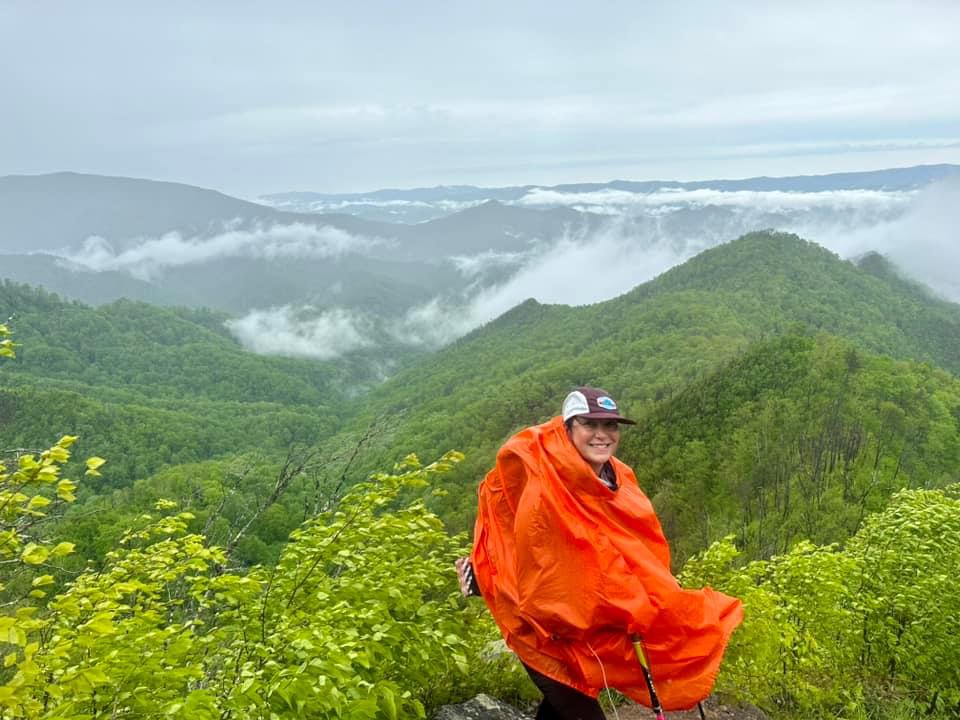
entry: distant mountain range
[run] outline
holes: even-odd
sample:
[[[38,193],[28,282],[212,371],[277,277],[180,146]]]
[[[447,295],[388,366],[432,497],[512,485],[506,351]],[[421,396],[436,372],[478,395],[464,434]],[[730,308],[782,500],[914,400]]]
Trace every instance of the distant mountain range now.
[[[548,213],[529,208],[506,206],[492,199],[455,220],[424,224],[418,228],[365,220],[346,213],[315,214],[288,212],[230,197],[218,192],[182,184],[127,178],[66,173],[46,175],[0,177],[0,254],[23,254],[43,252],[62,254],[79,251],[89,238],[102,238],[116,254],[172,233],[186,239],[201,241],[228,233],[267,229],[279,225],[302,225],[308,228],[334,228],[352,236],[381,241],[372,255],[404,260],[427,260],[494,249],[517,249],[518,243],[551,235],[568,226],[589,221],[580,213],[564,208]]]
[[[658,181],[489,188],[459,186],[338,195],[295,193],[269,196],[270,207],[184,184],[73,173],[0,177],[0,277],[30,284],[97,306],[123,297],[159,305],[212,308],[249,323],[249,337],[269,335],[279,322],[289,342],[265,343],[267,352],[337,356],[343,336],[321,332],[325,346],[316,348],[317,327],[344,329],[350,348],[396,343],[440,345],[493,318],[528,297],[577,304],[610,298],[707,249],[755,230],[776,229],[795,232],[848,256],[897,246],[909,260],[936,246],[935,227],[897,224],[915,210],[925,189],[960,177],[960,165],[935,165],[879,171],[818,176],[689,182]],[[934,253],[931,267],[945,267],[944,258]],[[956,289],[947,280],[933,286]],[[953,207],[949,198],[937,206]]]
[[[41,176],[11,176],[0,178],[0,277],[42,286],[74,299],[99,305],[123,297],[166,305],[205,306],[233,313],[293,302],[372,308],[383,312],[408,307],[460,280],[449,258],[487,252],[521,252],[532,244],[548,242],[568,232],[585,232],[597,226],[602,218],[564,208],[547,211],[488,202],[462,213],[416,226],[384,224],[344,214],[301,214],[285,212],[188,185],[135,179],[61,173]]]
[[[765,177],[731,180],[724,179],[686,182],[665,180],[639,181],[616,180],[605,183],[580,183],[549,186],[529,185],[494,188],[463,185],[408,189],[383,189],[365,193],[332,194],[311,192],[289,192],[269,194],[259,197],[263,202],[279,210],[302,213],[342,212],[373,220],[409,223],[422,222],[491,200],[507,203],[551,205],[544,197],[544,193],[569,196],[614,191],[646,195],[668,191],[712,190],[722,192],[780,192],[803,193],[851,190],[896,191],[914,190],[948,178],[960,176],[960,165],[939,164],[871,171],[807,176]]]

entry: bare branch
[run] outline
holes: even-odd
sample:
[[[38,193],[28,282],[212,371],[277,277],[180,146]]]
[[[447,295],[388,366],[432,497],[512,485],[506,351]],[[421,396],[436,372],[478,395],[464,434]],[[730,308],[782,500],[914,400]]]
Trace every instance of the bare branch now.
[[[260,503],[244,525],[239,529],[225,547],[225,553],[228,558],[232,556],[238,545],[252,525],[260,518],[265,511],[279,500],[295,478],[301,476],[319,452],[314,449],[301,454],[295,449],[291,448],[279,473],[273,488],[267,498]]]
[[[205,523],[201,534],[209,540],[211,540],[210,535],[214,523],[222,514],[225,506],[229,498],[233,496],[246,478],[251,472],[253,468],[252,462],[237,472],[231,472],[230,477],[231,482],[230,485],[220,479],[221,496],[217,507],[208,517]]]
[[[349,476],[355,462],[365,447],[369,445],[374,438],[384,437],[387,428],[395,421],[396,416],[381,414],[372,420],[347,454],[347,458],[339,474],[336,484],[325,497],[321,497],[321,484],[319,480],[315,481],[315,494],[313,512],[313,516],[333,509],[338,503],[344,488],[347,484]]]

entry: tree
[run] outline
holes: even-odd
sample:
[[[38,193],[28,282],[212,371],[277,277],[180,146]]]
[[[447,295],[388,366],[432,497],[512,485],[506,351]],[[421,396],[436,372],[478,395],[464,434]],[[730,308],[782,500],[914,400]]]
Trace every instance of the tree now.
[[[481,650],[497,634],[489,620],[465,623],[464,608],[451,572],[453,560],[465,551],[463,537],[450,537],[422,500],[402,501],[411,490],[424,488],[431,477],[449,471],[463,456],[452,452],[426,467],[411,455],[391,473],[381,473],[348,489],[336,507],[304,523],[292,536],[275,568],[258,567],[246,572],[228,569],[228,553],[186,529],[193,516],[162,500],[144,528],[127,533],[120,547],[108,554],[103,568],[83,572],[46,603],[40,591],[28,596],[14,612],[0,618],[0,629],[14,649],[6,655],[7,681],[0,688],[0,707],[6,717],[142,716],[159,713],[182,718],[311,717],[392,718],[425,716],[425,704],[445,699],[435,688],[457,688],[469,667],[482,673]],[[22,551],[23,563],[39,564],[70,548],[43,553],[35,547]],[[45,468],[65,461],[63,452],[54,452]]]
[[[773,711],[778,709],[808,717],[844,717],[862,713],[869,717],[928,716],[955,717],[960,708],[960,607],[955,587],[960,567],[960,485],[938,490],[904,490],[895,494],[887,508],[870,516],[844,549],[836,545],[818,547],[804,540],[782,555],[736,567],[737,551],[730,536],[688,562],[681,576],[685,584],[701,586],[707,583],[744,599],[745,621],[732,640],[717,688]]]

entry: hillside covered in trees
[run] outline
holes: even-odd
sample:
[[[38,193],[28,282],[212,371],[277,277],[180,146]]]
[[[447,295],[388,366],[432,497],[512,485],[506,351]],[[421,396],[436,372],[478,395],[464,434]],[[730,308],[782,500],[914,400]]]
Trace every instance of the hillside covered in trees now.
[[[0,365],[0,446],[5,458],[8,661],[0,703],[9,717],[117,716],[139,718],[158,710],[175,717],[412,717],[478,690],[522,698],[530,689],[508,659],[491,660],[485,647],[496,635],[479,607],[458,598],[450,564],[466,545],[479,481],[510,432],[558,413],[563,394],[578,383],[604,386],[640,424],[624,433],[620,453],[655,503],[684,577],[691,585],[709,583],[746,599],[747,621],[738,633],[717,687],[783,717],[893,717],[914,711],[949,717],[960,701],[960,649],[950,583],[960,569],[960,308],[907,281],[877,255],[853,264],[792,234],[754,233],[710,250],[617,298],[582,308],[526,302],[434,354],[414,358],[383,384],[373,366],[252,356],[233,341],[214,312],[160,308],[124,300],[95,309],[14,283],[0,285],[5,356]]]
[[[792,235],[756,233],[707,252],[618,298],[587,307],[545,306],[531,300],[372,390],[360,426],[376,413],[405,412],[397,431],[397,444],[428,456],[452,448],[464,450],[468,459],[450,482],[474,486],[491,463],[497,445],[515,429],[558,413],[558,401],[571,386],[593,384],[606,388],[637,418],[662,410],[687,388],[716,373],[720,384],[728,361],[766,351],[752,349],[755,344],[794,334],[821,336],[821,342],[845,344],[858,353],[926,363],[947,370],[937,382],[947,382],[960,371],[960,316],[957,306],[920,293],[893,274],[878,274],[857,266]],[[439,512],[460,528],[470,525],[472,495],[451,491]],[[620,455],[631,465],[643,462],[627,432]]]

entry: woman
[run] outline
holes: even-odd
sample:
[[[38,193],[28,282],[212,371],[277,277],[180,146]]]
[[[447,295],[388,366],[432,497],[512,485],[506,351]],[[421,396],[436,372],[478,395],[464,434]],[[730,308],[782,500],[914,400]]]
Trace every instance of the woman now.
[[[710,693],[728,637],[743,618],[740,601],[712,590],[682,590],[670,571],[670,551],[650,502],[637,485],[633,470],[615,457],[622,425],[635,423],[619,414],[616,402],[602,389],[580,386],[566,397],[559,417],[517,433],[503,445],[492,470],[481,483],[472,557],[458,561],[462,589],[481,593],[508,645],[518,656],[544,695],[536,718],[602,720],[604,716],[595,697],[607,686],[651,707],[652,702],[638,657],[638,645],[645,650],[660,700],[666,710],[690,708]]]

